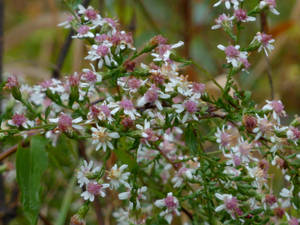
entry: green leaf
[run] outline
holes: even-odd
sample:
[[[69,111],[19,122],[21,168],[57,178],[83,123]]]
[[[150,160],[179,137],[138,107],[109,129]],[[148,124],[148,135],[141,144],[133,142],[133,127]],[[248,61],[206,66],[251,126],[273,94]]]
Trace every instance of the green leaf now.
[[[136,168],[137,166],[137,164],[133,157],[128,151],[133,144],[133,140],[131,138],[125,137],[121,137],[118,142],[117,145],[117,149],[114,149],[114,151],[118,158],[121,162],[128,165],[130,169]]]
[[[185,139],[185,142],[190,151],[193,155],[196,155],[198,151],[198,145],[197,136],[195,134],[193,126],[190,123],[185,131],[184,135]]]
[[[40,199],[41,183],[41,179],[43,174],[47,167],[48,163],[48,156],[46,151],[46,147],[47,141],[44,137],[40,136],[34,136],[31,140],[30,148],[24,148],[20,146],[19,147],[17,152],[16,161],[17,183],[18,182],[21,193],[21,200],[26,218],[28,219],[31,225],[35,225],[37,222],[40,207],[41,203]]]

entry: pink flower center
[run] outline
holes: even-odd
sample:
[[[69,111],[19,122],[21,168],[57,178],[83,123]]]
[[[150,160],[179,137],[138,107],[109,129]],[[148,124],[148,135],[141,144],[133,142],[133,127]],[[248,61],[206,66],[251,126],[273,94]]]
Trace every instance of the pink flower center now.
[[[271,105],[273,109],[276,113],[281,114],[283,112],[284,108],[283,104],[279,101],[273,100],[271,103]]]
[[[241,158],[236,155],[233,155],[233,161],[235,166],[240,166],[241,164]]]
[[[155,102],[158,98],[158,93],[156,88],[152,88],[150,89],[145,93],[145,97],[147,101],[147,102],[151,103]]]
[[[299,139],[300,137],[300,132],[298,128],[293,127],[291,128],[290,128],[292,132],[295,139]]]
[[[238,202],[236,198],[234,197],[233,197],[229,199],[225,199],[225,205],[228,210],[234,210],[238,208]]]
[[[80,35],[84,35],[84,34],[88,33],[89,29],[90,29],[89,26],[85,25],[81,26],[80,26],[77,31]]]
[[[105,21],[111,25],[111,26],[116,28],[117,26],[117,24],[113,19],[109,18],[104,18]]]
[[[268,5],[271,7],[276,7],[276,0],[265,0],[265,1],[267,4]]]
[[[239,50],[234,47],[235,46],[229,45],[231,46],[226,47],[225,52],[226,56],[231,58],[235,58],[239,56],[240,52]]]
[[[85,13],[85,15],[89,18],[87,19],[94,20],[97,18],[97,12],[95,10],[91,9],[87,9]]]
[[[99,107],[93,106],[91,106],[90,109],[91,112],[93,117],[97,117],[100,111],[98,108]]]
[[[62,114],[59,118],[58,125],[59,129],[63,131],[66,131],[72,127],[72,119],[69,115],[65,114]]]
[[[275,196],[271,194],[267,194],[265,197],[265,202],[269,205],[271,206],[272,205],[277,202],[277,200]]]
[[[13,75],[13,76],[8,77],[6,85],[7,88],[11,89],[11,88],[19,86],[18,80],[16,76]]]
[[[195,82],[194,81],[193,86],[192,88],[194,93],[201,93],[201,94],[205,92],[205,84]]]
[[[106,115],[104,116],[108,116],[107,117],[111,115],[111,111],[107,105],[101,105],[100,107],[101,111]]]
[[[102,185],[97,183],[88,183],[87,187],[87,191],[90,193],[94,195],[98,195],[99,194],[102,187]]]
[[[44,81],[40,84],[42,88],[48,89],[47,88],[51,87],[52,83],[53,83],[52,80],[46,80]]]
[[[27,119],[23,114],[15,114],[12,118],[13,123],[17,126],[20,126],[24,124],[22,123],[25,123]]]
[[[99,43],[100,43],[108,39],[108,35],[104,34],[100,34],[102,35],[98,35],[95,37],[95,41]]]
[[[151,129],[149,128],[144,131],[147,135],[149,137],[145,138],[149,141],[156,141],[157,140],[157,136],[156,138],[154,131]]]
[[[125,110],[132,110],[134,107],[133,103],[130,101],[132,100],[124,99],[120,102],[120,106]]]
[[[299,222],[297,218],[293,217],[289,220],[288,224],[289,222],[289,225],[299,225]]]
[[[132,89],[138,89],[140,87],[141,83],[141,81],[140,80],[135,78],[132,78],[128,80],[128,86]]]
[[[247,14],[245,10],[241,9],[236,9],[238,10],[235,10],[234,14],[237,20],[240,21],[245,21],[247,18]]]
[[[269,34],[262,33],[261,36],[261,41],[262,45],[267,46],[268,45],[270,40],[272,39],[272,35],[267,35]]]
[[[103,45],[102,45],[98,46],[98,47],[96,51],[98,55],[99,53],[100,56],[104,56],[108,54],[109,50],[107,46]]]
[[[91,71],[89,71],[85,73],[84,76],[87,81],[91,82],[95,82],[97,79],[97,77],[95,73]]]
[[[174,197],[172,196],[167,196],[164,200],[165,204],[168,209],[175,209],[177,208],[177,204]]]
[[[197,110],[197,103],[191,100],[190,100],[186,102],[185,101],[184,106],[189,113],[195,113]]]
[[[164,54],[171,49],[170,45],[163,44],[165,45],[160,45],[156,48],[158,48],[158,52],[161,57],[163,57]]]

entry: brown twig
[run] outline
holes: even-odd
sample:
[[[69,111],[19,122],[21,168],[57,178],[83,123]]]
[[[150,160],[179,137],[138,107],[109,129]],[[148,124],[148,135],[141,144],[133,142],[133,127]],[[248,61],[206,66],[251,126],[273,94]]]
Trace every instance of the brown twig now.
[[[6,158],[16,152],[18,147],[18,144],[15,145],[9,148],[0,154],[0,161],[4,160]]]

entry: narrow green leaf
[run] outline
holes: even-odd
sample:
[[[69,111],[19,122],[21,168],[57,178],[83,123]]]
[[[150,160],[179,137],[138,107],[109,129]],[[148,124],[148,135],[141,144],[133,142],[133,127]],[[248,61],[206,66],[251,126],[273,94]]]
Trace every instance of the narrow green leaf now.
[[[48,156],[46,151],[46,147],[47,141],[44,137],[38,136],[34,136],[31,140],[30,148],[23,148],[19,146],[17,153],[16,160],[17,181],[21,192],[21,200],[26,218],[28,219],[31,225],[35,225],[37,222],[40,207],[41,203],[40,199],[41,183],[41,179],[43,174],[47,167],[48,163]]]

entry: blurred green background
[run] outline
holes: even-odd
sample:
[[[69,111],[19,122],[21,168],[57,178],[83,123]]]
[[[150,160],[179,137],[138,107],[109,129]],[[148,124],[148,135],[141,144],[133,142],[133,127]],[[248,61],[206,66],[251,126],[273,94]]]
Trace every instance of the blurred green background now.
[[[211,30],[214,20],[225,8],[212,8],[214,0],[91,0],[91,4],[100,11],[103,16],[117,18],[123,28],[132,32],[138,48],[154,35],[160,33],[167,37],[170,42],[185,41],[185,46],[180,50],[183,56],[193,59],[208,70],[221,81],[224,70],[221,65],[225,62],[223,53],[216,48],[217,44],[228,44],[229,40],[226,34],[220,30],[215,31]],[[68,13],[62,0],[10,0],[5,2],[5,50],[4,69],[6,73],[12,73],[23,74],[25,78],[33,82],[50,77],[60,49],[67,34],[66,30],[57,27],[57,24],[65,19]],[[270,66],[275,88],[275,98],[282,99],[290,113],[298,113],[300,106],[300,52],[300,0],[277,0],[277,7],[281,14],[277,17],[269,13],[268,18],[269,32],[274,35],[276,42],[275,49],[270,57]],[[264,99],[271,97],[266,72],[268,68],[264,55],[261,53],[250,56],[251,67],[249,73],[242,73],[236,78],[242,88],[252,91],[255,99],[258,103],[263,103]],[[73,42],[62,72],[67,74],[80,69],[84,65],[83,58],[85,51],[84,43],[77,40]],[[260,28],[260,22],[258,17],[256,22],[248,24],[242,35],[242,46],[250,42],[255,34]],[[193,68],[187,68],[190,79],[206,80],[204,76]],[[258,0],[248,0],[244,2],[250,6],[255,4]]]

